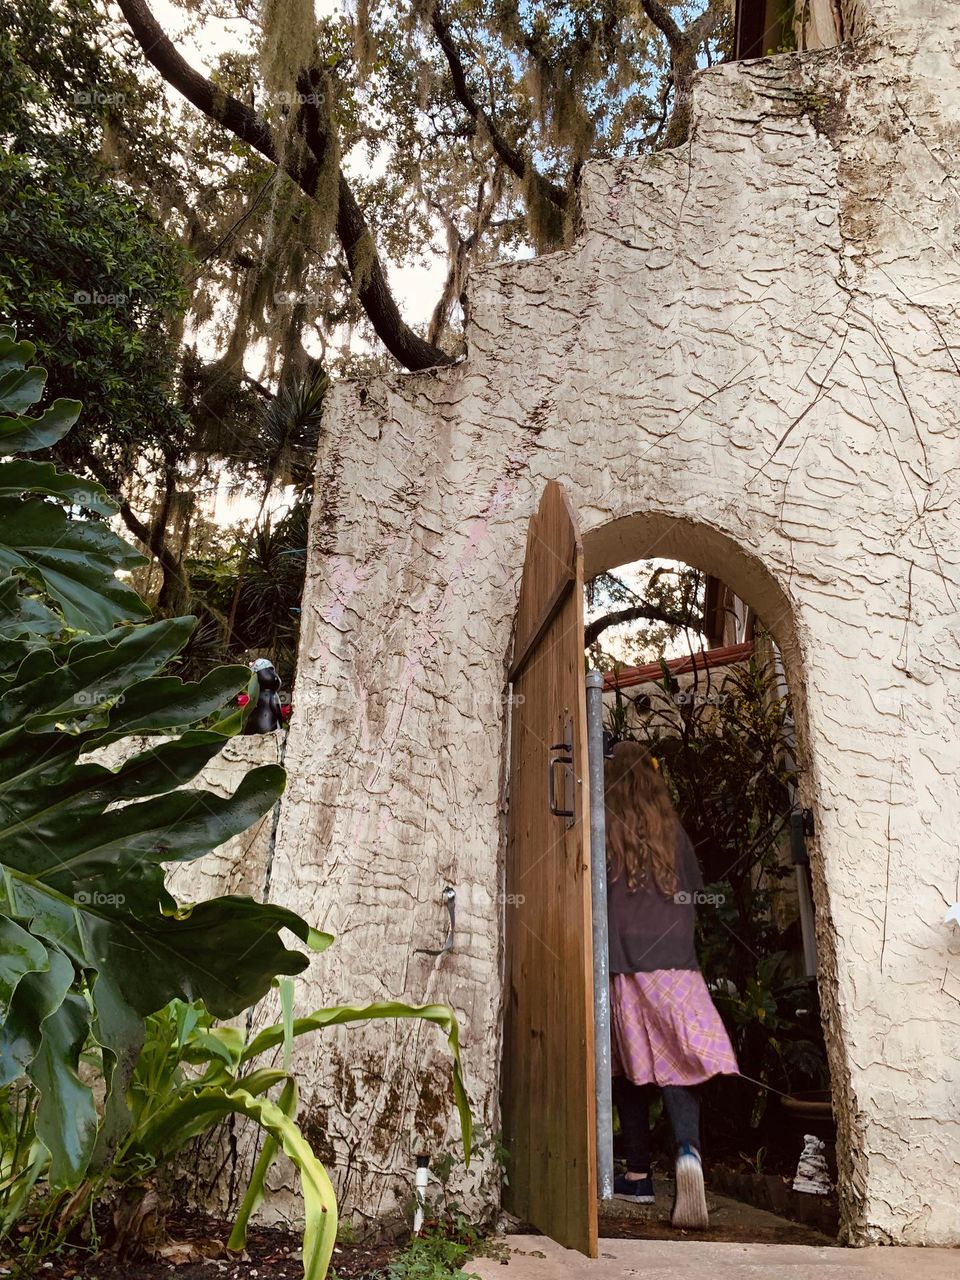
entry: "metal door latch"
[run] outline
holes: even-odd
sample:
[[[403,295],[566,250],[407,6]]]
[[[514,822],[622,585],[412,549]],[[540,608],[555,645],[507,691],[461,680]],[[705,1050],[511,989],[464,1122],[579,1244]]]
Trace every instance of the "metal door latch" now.
[[[565,732],[565,741],[550,746],[547,765],[547,795],[549,812],[554,816],[570,819],[575,818],[573,775],[573,721],[567,718],[564,728]],[[555,768],[559,765],[564,767],[564,798],[562,806],[558,803],[555,782]]]
[[[455,926],[455,910],[456,896],[455,889],[448,885],[442,891],[442,899],[447,908],[449,919],[449,927],[447,937],[440,949],[430,949],[420,948],[416,949],[415,954],[420,954],[434,956],[442,955],[452,950],[454,942]]]

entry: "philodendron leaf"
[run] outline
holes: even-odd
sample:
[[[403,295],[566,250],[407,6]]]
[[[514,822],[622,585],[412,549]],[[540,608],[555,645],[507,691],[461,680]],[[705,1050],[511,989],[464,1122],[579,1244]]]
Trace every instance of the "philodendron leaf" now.
[[[0,463],[0,496],[19,496],[25,493],[30,493],[53,497],[70,504],[81,507],[110,518],[116,511],[118,505],[109,498],[105,489],[100,485],[68,473],[59,471],[54,463],[22,459],[15,459]]]
[[[106,742],[133,734],[157,733],[195,724],[212,716],[247,686],[250,676],[249,668],[237,665],[217,668],[197,683],[186,683],[176,677],[158,677],[142,681],[125,693],[123,701],[112,709],[106,734],[97,742]],[[228,736],[221,718],[214,727],[219,738]]]
[[[49,1179],[53,1187],[77,1185],[87,1166],[97,1137],[98,1118],[92,1089],[80,1079],[76,1066],[90,1028],[90,1011],[85,999],[80,994],[68,994],[57,1010],[43,1021],[41,1046],[29,1069],[29,1074],[41,1095],[35,1118],[36,1133],[51,1155]]]
[[[266,817],[283,789],[284,775],[275,765],[253,770],[228,797],[184,788],[242,724],[225,706],[251,677],[246,668],[226,668],[192,684],[161,674],[166,663],[180,651],[194,624],[190,617],[142,624],[150,610],[118,575],[146,562],[108,527],[81,514],[114,510],[102,489],[44,463],[16,459],[0,463],[0,1014],[0,1087],[28,1073],[40,1094],[35,1130],[50,1152],[50,1185],[77,1185],[93,1159],[102,1165],[131,1124],[125,1099],[144,1036],[144,1019],[172,1001],[204,1001],[213,1015],[232,1018],[264,996],[278,976],[302,972],[309,956],[283,945],[283,929],[311,947],[319,938],[296,913],[246,898],[223,898],[180,908],[165,888],[165,863],[196,858]],[[60,400],[36,418],[23,415],[43,394],[44,371],[29,367],[34,348],[0,325],[0,455],[43,447],[60,438],[76,416],[77,406]],[[179,736],[133,752],[115,769],[80,755],[126,736],[182,731]],[[104,1093],[101,1124],[90,1087],[78,1072],[81,1051],[92,1042],[102,1051]],[[309,1157],[296,1146],[296,1133],[277,1135],[295,1159]],[[283,1113],[262,1112],[261,1123],[290,1125]],[[250,1099],[261,1111],[272,1104]]]
[[[68,625],[77,630],[100,633],[122,621],[149,616],[149,608],[130,587],[115,576],[118,569],[132,569],[145,564],[147,560],[116,535],[107,525],[74,520],[59,506],[39,499],[25,500],[0,496],[0,573],[18,572],[24,574],[47,594],[61,610]]]
[[[25,975],[18,984],[6,1017],[0,1025],[0,1087],[9,1084],[29,1069],[40,1048],[43,1022],[60,1007],[75,978],[74,967],[69,960],[57,947],[45,947],[48,952],[47,968]]]
[[[106,914],[124,913],[149,914],[163,901],[163,863],[193,860],[243,831],[267,813],[282,793],[285,777],[282,769],[271,765],[248,771],[232,796],[223,797],[204,791],[181,789],[110,810],[97,819],[78,824],[76,811],[81,805],[60,805],[54,795],[47,810],[36,812],[28,823],[20,822],[0,833],[0,849],[11,880],[47,888],[80,906],[99,903]]]
[[[37,418],[19,416],[20,410],[30,407],[42,394],[45,376],[38,380],[35,375],[44,371],[31,369],[21,374],[9,373],[0,383],[0,410],[5,411],[0,418],[0,451],[7,454],[34,451],[52,446],[65,436],[78,419],[81,411],[81,402],[62,398],[57,400]],[[6,395],[3,384],[7,380]]]
[[[7,415],[20,415],[40,400],[46,381],[46,371],[39,367],[34,366],[23,368],[12,368],[0,375],[0,413]],[[10,419],[4,416],[0,421],[0,443],[2,443],[6,424]],[[79,414],[79,404],[74,420]],[[13,451],[19,446],[15,446],[9,451]]]
[[[42,943],[14,921],[0,914],[0,1023],[6,1018],[18,983],[28,973],[46,971],[49,967],[48,953]]]
[[[6,375],[10,370],[25,368],[34,357],[36,353],[36,345],[26,340],[16,341],[15,329],[9,325],[0,325],[0,375]]]
[[[59,729],[98,705],[111,705],[133,685],[157,672],[182,646],[191,633],[195,619],[186,617],[116,630],[110,634],[73,645],[65,663],[58,665],[46,660],[42,670],[35,671],[42,661],[37,657],[29,658],[19,672],[17,682],[0,698],[0,732],[22,723],[27,732],[36,733],[51,727]]]

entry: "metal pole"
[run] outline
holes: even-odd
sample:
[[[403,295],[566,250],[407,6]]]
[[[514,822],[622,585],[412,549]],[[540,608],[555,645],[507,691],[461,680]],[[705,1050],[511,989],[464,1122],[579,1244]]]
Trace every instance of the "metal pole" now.
[[[597,1136],[598,1189],[601,1200],[612,1199],[614,1174],[613,1154],[609,976],[604,787],[603,714],[603,674],[597,670],[586,673],[587,728],[589,772],[593,966],[594,980],[595,1080]]]

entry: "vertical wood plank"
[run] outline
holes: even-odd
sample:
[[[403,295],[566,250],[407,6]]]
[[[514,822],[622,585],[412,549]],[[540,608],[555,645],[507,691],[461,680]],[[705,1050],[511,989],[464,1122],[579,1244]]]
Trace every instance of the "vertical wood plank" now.
[[[517,618],[513,693],[506,894],[505,1014],[502,1089],[503,1135],[509,1158],[505,1206],[565,1246],[597,1256],[597,1206],[590,872],[586,816],[589,811],[584,682],[582,546],[575,514],[561,486],[551,481],[530,524]],[[552,747],[565,741],[571,743],[574,817],[551,816],[547,799],[547,769]],[[557,796],[561,806],[565,795],[563,766],[555,766]]]

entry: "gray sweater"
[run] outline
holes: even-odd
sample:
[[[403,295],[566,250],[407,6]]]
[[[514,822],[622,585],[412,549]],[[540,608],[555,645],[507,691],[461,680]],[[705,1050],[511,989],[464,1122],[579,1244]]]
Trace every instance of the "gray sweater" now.
[[[649,875],[646,883],[630,893],[623,872],[615,880],[608,877],[607,887],[610,973],[634,973],[665,969],[699,970],[694,937],[695,915],[694,895],[703,888],[702,876],[692,843],[684,828],[678,822],[677,835],[678,893],[673,897],[663,897]]]

